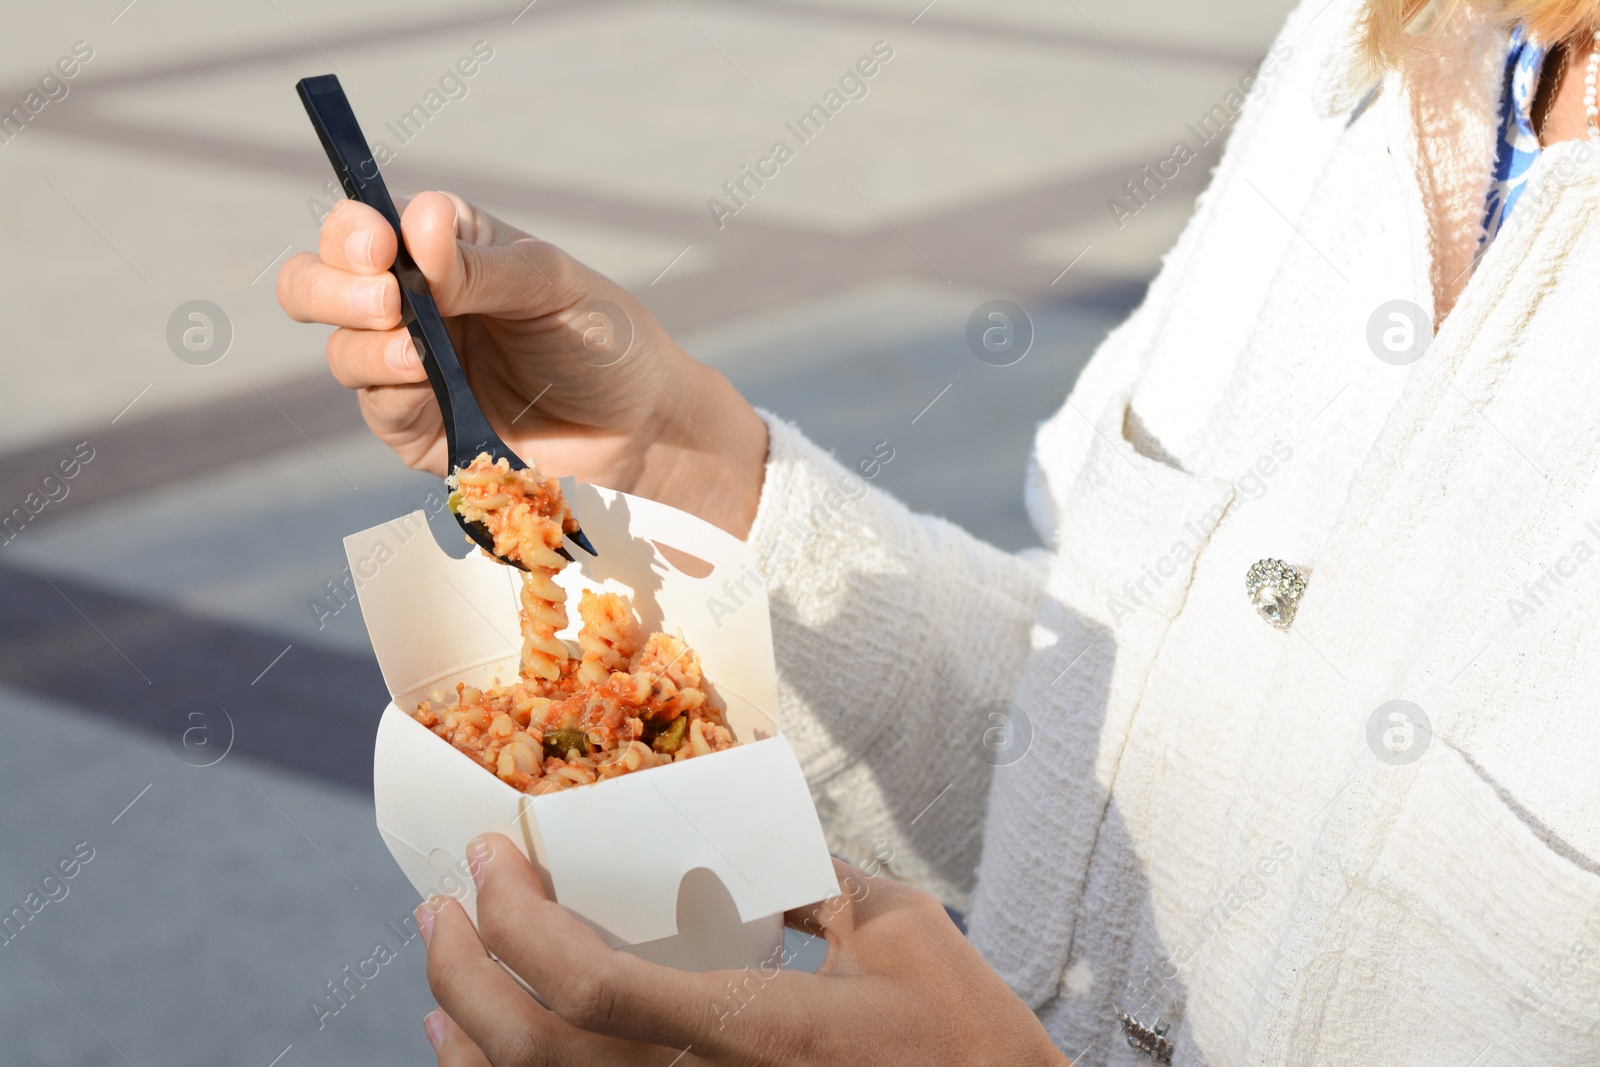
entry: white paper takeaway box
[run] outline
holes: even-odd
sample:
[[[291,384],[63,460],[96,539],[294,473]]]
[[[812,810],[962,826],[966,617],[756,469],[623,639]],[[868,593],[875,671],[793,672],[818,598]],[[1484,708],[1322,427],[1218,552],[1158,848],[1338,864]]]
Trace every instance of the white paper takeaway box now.
[[[600,556],[579,556],[557,579],[569,594],[570,627],[562,636],[575,638],[579,590],[626,592],[647,634],[659,630],[680,635],[701,657],[709,697],[724,706],[729,727],[742,744],[732,749],[535,798],[516,791],[401,711],[462,681],[481,687],[515,680],[519,653],[517,572],[476,552],[455,560],[439,549],[421,510],[344,539],[373,648],[393,700],[380,721],[373,759],[377,827],[400,866],[420,893],[456,895],[476,921],[472,884],[462,873],[468,841],[482,832],[504,831],[533,859],[556,899],[598,929],[609,943],[651,959],[694,971],[743,966],[772,958],[782,941],[782,912],[835,895],[839,890],[814,807],[797,759],[778,729],[776,678],[767,602],[754,555],[746,544],[697,518],[658,503],[563,479],[563,493]],[[711,574],[696,578],[670,565],[655,544],[676,548],[712,565]]]

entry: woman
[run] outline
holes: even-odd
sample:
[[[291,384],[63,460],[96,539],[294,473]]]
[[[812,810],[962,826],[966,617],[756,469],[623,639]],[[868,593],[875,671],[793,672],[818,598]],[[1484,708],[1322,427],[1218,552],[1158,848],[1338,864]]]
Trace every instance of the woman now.
[[[1600,607],[1600,359],[1600,157],[1594,147],[1597,0],[1310,0],[1291,16],[1196,213],[1138,311],[1105,341],[1060,413],[1040,428],[1026,501],[1050,553],[1042,562],[1008,555],[877,494],[836,504],[853,476],[783,422],[752,410],[720,375],[688,358],[629,296],[553,249],[440,194],[419,195],[405,211],[404,235],[462,340],[477,391],[506,439],[549,469],[671,502],[752,541],[767,564],[786,717],[836,853],[887,859],[887,873],[969,911],[970,947],[923,894],[882,878],[847,877],[852,899],[814,910],[831,943],[823,974],[783,974],[734,1015],[720,1008],[728,976],[677,975],[613,952],[541,894],[525,862],[505,847],[482,865],[482,943],[457,907],[424,913],[437,1013],[426,1024],[442,1063],[951,1062],[1435,1064],[1600,1063],[1600,678],[1593,622]],[[295,318],[339,325],[328,346],[333,373],[360,393],[368,424],[412,466],[444,473],[439,416],[397,318],[393,236],[369,209],[347,203],[325,221],[319,251],[284,266],[279,299]],[[635,352],[603,376],[574,354],[594,299],[627,309]],[[545,1011],[490,961],[504,958],[552,1006]]]

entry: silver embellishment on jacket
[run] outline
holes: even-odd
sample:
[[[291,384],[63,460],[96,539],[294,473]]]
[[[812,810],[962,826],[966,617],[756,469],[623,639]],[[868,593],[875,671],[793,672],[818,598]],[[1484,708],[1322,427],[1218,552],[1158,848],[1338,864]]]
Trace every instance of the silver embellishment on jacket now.
[[[1271,625],[1280,630],[1287,630],[1292,622],[1305,589],[1308,576],[1305,570],[1277,559],[1263,559],[1251,566],[1246,576],[1246,590],[1257,613]]]
[[[1125,1012],[1119,1012],[1118,1017],[1121,1032],[1131,1048],[1157,1063],[1166,1065],[1172,1062],[1174,1046],[1165,1036],[1168,1027],[1159,1020],[1153,1027],[1146,1027]]]

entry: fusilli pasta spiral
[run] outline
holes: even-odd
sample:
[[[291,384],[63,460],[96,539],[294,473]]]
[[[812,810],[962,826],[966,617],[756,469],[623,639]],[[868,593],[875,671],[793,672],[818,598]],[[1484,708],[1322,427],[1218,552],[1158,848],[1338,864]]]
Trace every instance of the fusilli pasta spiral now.
[[[724,749],[737,744],[718,709],[707,701],[698,656],[678,637],[655,632],[641,646],[631,604],[622,594],[584,592],[579,602],[578,657],[556,633],[567,626],[566,593],[554,578],[566,561],[556,553],[565,532],[577,529],[556,482],[532,468],[517,471],[482,454],[452,476],[451,509],[490,530],[497,555],[525,567],[519,596],[522,643],[518,682],[483,690],[460,683],[454,706],[438,707],[422,701],[412,716],[516,789],[538,795]]]

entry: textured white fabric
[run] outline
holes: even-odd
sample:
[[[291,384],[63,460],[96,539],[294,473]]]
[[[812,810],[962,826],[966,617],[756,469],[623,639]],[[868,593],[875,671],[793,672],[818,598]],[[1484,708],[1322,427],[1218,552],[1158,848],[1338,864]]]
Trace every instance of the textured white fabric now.
[[[1278,44],[1293,54],[1251,97],[1210,187],[1139,310],[1102,345],[1060,413],[1041,427],[1027,484],[1029,510],[1051,550],[1046,561],[1010,557],[885,498],[776,418],[754,543],[768,565],[786,728],[803,758],[834,847],[847,857],[890,856],[889,871],[969,908],[970,937],[1079,1064],[1146,1064],[1119,1036],[1117,1011],[1168,1025],[1177,1064],[1600,1064],[1600,234],[1600,156],[1576,141],[1545,150],[1513,218],[1473,270],[1507,33],[1467,18],[1428,64],[1386,79],[1370,101],[1349,56],[1357,0],[1311,0],[1291,17]],[[1309,590],[1287,634],[1256,617],[1243,590],[1247,567],[1270,556],[1310,568]],[[1423,358],[1403,367],[1378,360],[1366,340],[1373,311],[1395,299],[1412,300],[1441,324]],[[1421,759],[1386,763],[1369,743],[1369,719],[1388,700],[1414,701],[1432,724]],[[1027,755],[985,744],[994,699],[1012,700],[1032,727]]]

